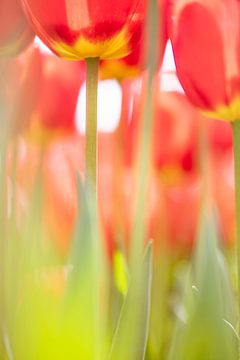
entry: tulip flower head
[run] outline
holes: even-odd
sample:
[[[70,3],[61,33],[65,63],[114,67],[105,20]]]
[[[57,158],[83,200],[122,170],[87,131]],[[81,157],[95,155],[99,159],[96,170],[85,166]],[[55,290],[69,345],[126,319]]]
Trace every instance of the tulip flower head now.
[[[144,16],[144,8],[145,0],[118,0],[117,2],[113,0],[21,0],[37,34],[50,49],[55,53],[64,58],[71,59],[82,59],[92,57],[97,57],[102,59],[117,58],[128,55],[141,39],[141,26]]]
[[[188,0],[184,1],[176,1],[172,7],[172,20],[171,36],[178,76],[185,91],[188,96],[193,103],[206,114],[211,117],[223,120],[234,121],[240,119],[240,2],[237,0],[199,0],[197,1]]]
[[[37,103],[32,112],[31,120],[29,125],[28,134],[34,140],[46,144],[50,141],[54,140],[59,137],[73,134],[76,130],[75,125],[75,114],[79,90],[85,78],[85,68],[83,62],[78,62],[66,61],[55,56],[42,54],[42,75],[39,87],[40,89]]]
[[[142,40],[134,49],[129,55],[123,58],[119,59],[110,60],[101,62],[100,72],[101,78],[105,79],[108,78],[114,78],[120,81],[126,78],[132,78],[137,76],[146,68],[147,52],[147,41]],[[158,0],[159,19],[158,30],[158,41],[159,39],[158,48],[158,66],[161,66],[166,45],[168,37],[167,22],[167,15],[166,17],[169,1],[167,0]]]
[[[32,40],[33,40],[34,34],[18,2],[18,0],[1,0],[0,5],[1,26],[0,35],[0,56],[8,56],[17,54],[29,45]]]

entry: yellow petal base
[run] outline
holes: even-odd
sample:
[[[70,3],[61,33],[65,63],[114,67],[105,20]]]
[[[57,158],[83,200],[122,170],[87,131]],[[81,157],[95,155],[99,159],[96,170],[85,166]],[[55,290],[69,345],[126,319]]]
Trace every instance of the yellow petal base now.
[[[120,81],[127,78],[133,78],[138,76],[140,72],[140,70],[138,66],[129,65],[123,61],[119,60],[109,60],[103,64],[100,68],[100,78],[104,80],[105,79],[116,79]]]
[[[230,122],[239,121],[240,119],[240,95],[239,95],[227,106],[220,106],[213,111],[202,111],[203,115],[214,119],[227,121]]]
[[[54,50],[62,57],[66,59],[75,60],[82,60],[88,58],[95,58],[97,57],[101,59],[114,59],[123,57],[128,55],[130,51],[128,44],[129,42],[129,36],[128,31],[126,26],[117,34],[108,40],[96,42],[91,41],[82,36],[78,39],[74,45],[69,45],[63,42],[55,42],[53,45]]]

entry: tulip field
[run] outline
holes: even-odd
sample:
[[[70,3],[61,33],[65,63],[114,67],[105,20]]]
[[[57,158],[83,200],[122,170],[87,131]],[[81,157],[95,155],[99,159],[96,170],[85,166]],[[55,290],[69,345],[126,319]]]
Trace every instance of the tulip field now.
[[[1,121],[0,144],[0,360],[240,360],[240,0],[0,0],[0,115]]]

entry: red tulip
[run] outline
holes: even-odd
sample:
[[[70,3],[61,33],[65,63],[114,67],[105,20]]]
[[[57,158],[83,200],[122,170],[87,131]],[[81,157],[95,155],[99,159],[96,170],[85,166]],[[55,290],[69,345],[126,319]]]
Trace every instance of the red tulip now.
[[[1,0],[0,5],[1,26],[0,35],[0,56],[5,56],[14,55],[18,53],[22,50],[27,47],[34,38],[34,34],[29,25],[18,1],[19,0]]]
[[[85,78],[84,63],[71,62],[60,59],[55,56],[47,55],[42,55],[42,77],[39,85],[40,89],[37,103],[32,112],[28,134],[36,140],[37,139],[45,142],[58,136],[66,135],[76,131],[75,122],[75,114],[79,90]]]
[[[100,64],[100,75],[101,79],[107,79],[111,78],[116,79],[120,81],[126,78],[133,78],[137,76],[138,76],[142,69],[142,65],[140,59],[141,52],[140,45],[138,45],[129,55],[123,58],[119,59],[107,60],[108,61],[103,60]]]
[[[152,205],[149,212],[149,227],[150,235],[158,244],[165,241],[165,245],[182,251],[187,249],[193,244],[196,237],[198,220],[199,219],[201,199],[201,179],[199,175],[198,158],[198,137],[200,116],[184,95],[176,92],[161,92],[159,89],[155,99],[155,113],[153,135],[153,160],[155,169],[152,184],[156,199],[152,201]],[[161,205],[161,211],[159,211],[159,202]]]
[[[200,117],[184,95],[176,92],[159,92],[155,102],[155,113],[154,134],[153,147],[154,165],[162,175],[166,182],[179,182],[179,177],[187,173],[196,173],[198,142],[198,133]]]
[[[204,118],[200,115],[183,94],[174,92],[161,92],[159,84],[154,94],[154,101],[153,154],[154,171],[150,179],[148,197],[146,208],[145,224],[148,231],[148,238],[153,239],[156,246],[164,241],[166,245],[182,251],[190,248],[196,239],[203,190],[199,162],[199,145],[200,121],[207,126],[206,130],[210,143],[211,167],[207,170],[208,182],[215,184],[218,178],[218,186],[213,185],[211,196],[219,218],[219,223],[225,245],[233,243],[234,223],[233,182],[228,180],[232,178],[233,173],[225,176],[220,175],[221,171],[231,168],[231,162],[225,160],[225,154],[231,152],[231,137],[227,128],[228,124],[212,122],[206,123]],[[129,83],[124,89],[129,100],[129,111],[125,110],[125,118],[121,119],[122,123],[122,149],[128,162],[123,162],[122,165],[117,164],[118,168],[126,167],[120,171],[125,174],[120,178],[126,179],[122,184],[121,195],[126,206],[123,213],[125,217],[122,222],[127,228],[125,235],[128,242],[133,222],[134,206],[134,198],[132,189],[134,188],[133,170],[138,154],[139,121],[142,113],[142,105],[144,98],[137,89],[136,80]],[[114,214],[119,208],[120,200],[116,201],[117,207],[110,212]],[[114,185],[118,182],[119,171],[115,173]],[[126,191],[128,186],[126,178],[130,184],[130,191]],[[114,230],[112,226],[111,233],[114,239]],[[224,204],[228,196],[229,202]],[[116,151],[120,152],[119,145]]]
[[[18,208],[19,218],[21,219],[31,211],[31,205],[33,190],[36,183],[40,167],[42,168],[42,179],[43,193],[42,214],[41,218],[45,236],[44,239],[53,243],[60,254],[66,254],[70,244],[74,229],[77,207],[76,174],[83,169],[83,161],[82,157],[83,149],[83,139],[73,134],[73,136],[57,138],[55,142],[50,142],[43,153],[39,144],[24,140],[18,143],[17,172],[16,180],[17,192],[17,200],[16,207]],[[9,167],[11,172],[11,165]]]
[[[9,135],[15,135],[24,130],[28,126],[32,112],[35,107],[38,98],[42,72],[42,62],[41,55],[38,49],[34,48],[31,48],[17,57],[13,58],[1,59],[0,64],[0,96],[2,116],[2,125],[4,124],[6,130]]]
[[[24,6],[37,34],[50,49],[62,57],[70,59],[82,59],[90,57],[98,57],[102,59],[122,57],[130,53],[140,40],[141,36],[141,31],[144,14],[145,0],[104,0],[21,0]]]
[[[193,103],[211,117],[224,120],[234,121],[240,119],[240,4],[239,0],[186,0],[182,1],[175,1],[172,10],[171,36],[177,70],[178,76],[186,93]]]
[[[101,62],[100,74],[103,79],[110,78],[114,78],[120,80],[127,78],[136,77],[139,73],[145,69],[146,65],[146,41],[141,41],[135,49],[127,56],[121,59],[110,60]],[[159,53],[158,65],[161,65],[168,36],[167,25],[167,9],[169,1],[167,0],[158,0],[158,5],[160,17],[159,22],[159,29],[158,34],[160,41],[158,49]]]
[[[235,186],[234,185],[234,176],[233,155],[231,147],[229,150],[225,151],[221,155],[212,153],[212,172],[213,190],[215,202],[217,210],[217,217],[219,225],[220,232],[224,240],[227,245],[233,245],[236,237],[235,230],[236,232],[236,226],[234,193]]]
[[[220,122],[216,120],[212,120],[208,121],[208,132],[210,145],[210,149],[212,153],[216,154],[216,156],[219,156],[226,153],[228,151],[232,152],[232,136],[231,127],[228,123],[222,122]]]

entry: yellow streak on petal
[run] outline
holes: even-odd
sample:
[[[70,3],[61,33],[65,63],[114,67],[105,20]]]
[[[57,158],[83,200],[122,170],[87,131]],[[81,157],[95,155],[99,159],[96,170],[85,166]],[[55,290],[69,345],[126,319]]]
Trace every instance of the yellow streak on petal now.
[[[214,119],[222,120],[230,122],[234,122],[235,121],[240,120],[240,95],[239,95],[228,105],[223,105],[216,108],[215,110],[211,111],[201,111],[203,115]]]
[[[53,49],[62,57],[68,59],[77,60],[81,60],[87,58],[94,57],[98,57],[101,59],[109,59],[120,58],[128,55],[130,50],[128,45],[129,41],[129,37],[127,27],[125,27],[117,34],[111,38],[104,41],[97,41],[93,42],[82,36],[81,35],[74,45],[69,45],[63,42],[55,42],[53,45]]]

